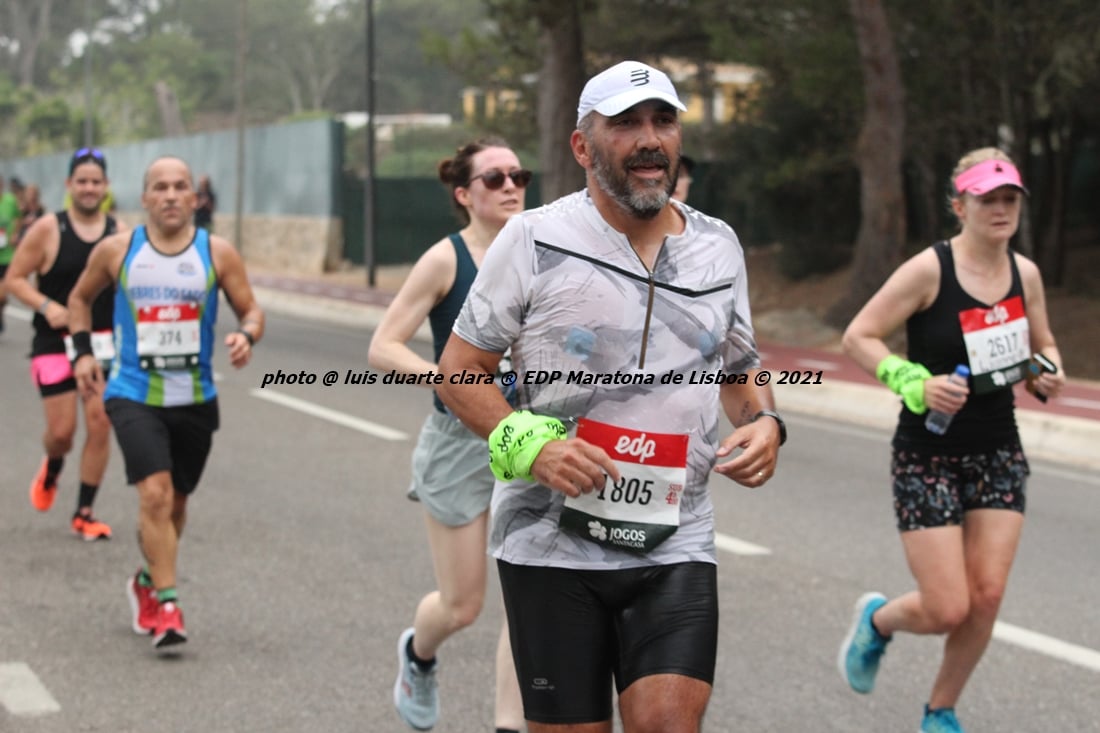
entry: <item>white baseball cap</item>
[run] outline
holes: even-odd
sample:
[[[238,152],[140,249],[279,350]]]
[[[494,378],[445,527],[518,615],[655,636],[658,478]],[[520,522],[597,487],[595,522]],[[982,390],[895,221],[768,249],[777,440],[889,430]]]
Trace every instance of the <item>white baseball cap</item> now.
[[[679,99],[671,80],[664,72],[641,62],[629,60],[619,63],[592,77],[586,84],[581,94],[578,107],[577,124],[593,110],[605,116],[614,116],[643,101],[657,99],[665,102],[682,111],[686,111],[686,107]]]

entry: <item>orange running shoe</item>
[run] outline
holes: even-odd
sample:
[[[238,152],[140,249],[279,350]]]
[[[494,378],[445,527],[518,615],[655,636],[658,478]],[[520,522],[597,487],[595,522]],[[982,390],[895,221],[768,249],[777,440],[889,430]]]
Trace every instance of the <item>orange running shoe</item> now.
[[[73,533],[80,537],[86,541],[94,541],[102,539],[110,539],[112,535],[110,527],[106,524],[96,519],[90,514],[86,516],[78,513],[73,516],[71,525]]]
[[[39,511],[46,512],[52,507],[57,491],[56,483],[52,486],[47,487],[45,482],[48,468],[48,458],[44,458],[40,467],[30,487],[30,500],[33,507]]]

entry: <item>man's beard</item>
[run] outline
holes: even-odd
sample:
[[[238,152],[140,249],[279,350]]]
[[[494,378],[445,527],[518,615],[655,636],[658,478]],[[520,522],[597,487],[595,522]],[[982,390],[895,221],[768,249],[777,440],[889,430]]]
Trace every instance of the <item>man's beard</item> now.
[[[102,204],[102,198],[92,206],[88,207],[78,202],[74,196],[72,202],[72,208],[81,215],[86,217],[90,217],[98,213]]]
[[[614,168],[604,156],[598,146],[591,146],[592,171],[600,188],[610,195],[623,209],[640,219],[653,219],[666,206],[675,187],[676,175],[677,171],[672,172],[664,185],[658,180],[638,180],[639,188],[631,185],[629,168],[634,165],[662,165],[668,172],[670,160],[660,151],[639,151],[624,160],[621,169]]]

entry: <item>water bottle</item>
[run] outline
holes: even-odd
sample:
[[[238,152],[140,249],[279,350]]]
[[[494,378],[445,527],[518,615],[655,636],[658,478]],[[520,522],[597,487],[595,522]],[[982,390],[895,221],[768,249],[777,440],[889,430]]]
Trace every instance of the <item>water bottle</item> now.
[[[926,429],[937,435],[941,435],[945,434],[955,415],[939,411],[934,411],[930,410],[926,418],[925,425]],[[960,364],[949,377],[950,382],[963,386],[967,385],[970,374],[968,366]]]

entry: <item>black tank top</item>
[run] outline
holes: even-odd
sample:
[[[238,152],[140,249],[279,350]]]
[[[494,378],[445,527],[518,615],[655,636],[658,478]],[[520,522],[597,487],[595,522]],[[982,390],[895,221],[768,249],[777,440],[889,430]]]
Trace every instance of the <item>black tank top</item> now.
[[[107,216],[103,233],[93,242],[85,242],[74,231],[66,211],[61,211],[56,214],[60,237],[57,256],[49,271],[38,276],[38,291],[60,304],[66,305],[69,295],[85,266],[91,250],[97,243],[117,230],[116,220],[111,216]],[[44,316],[36,312],[33,319],[35,333],[32,344],[32,356],[65,352],[63,336],[67,333],[67,329],[53,329]],[[92,306],[92,330],[111,330],[113,323],[113,286],[100,293]]]
[[[456,257],[456,272],[454,282],[449,292],[429,313],[429,321],[432,333],[435,359],[437,363],[450,336],[454,323],[460,312],[472,283],[477,273],[477,268],[461,235],[456,233],[448,236],[454,248]],[[438,411],[447,412],[438,395],[433,390],[433,403]]]
[[[982,395],[972,391],[963,407],[955,416],[947,435],[937,436],[924,427],[926,415],[917,415],[902,407],[893,446],[953,455],[991,451],[1019,440],[1014,414],[1014,394],[1010,385]],[[981,302],[967,293],[958,283],[951,247],[947,241],[934,243],[933,248],[939,260],[941,275],[938,295],[929,308],[911,315],[906,324],[909,360],[922,364],[934,375],[953,372],[957,364],[969,364],[959,313],[977,307],[988,308],[991,304]],[[1016,296],[1024,298],[1022,283],[1013,252],[1009,253],[1012,280],[1009,290],[1001,300]]]

